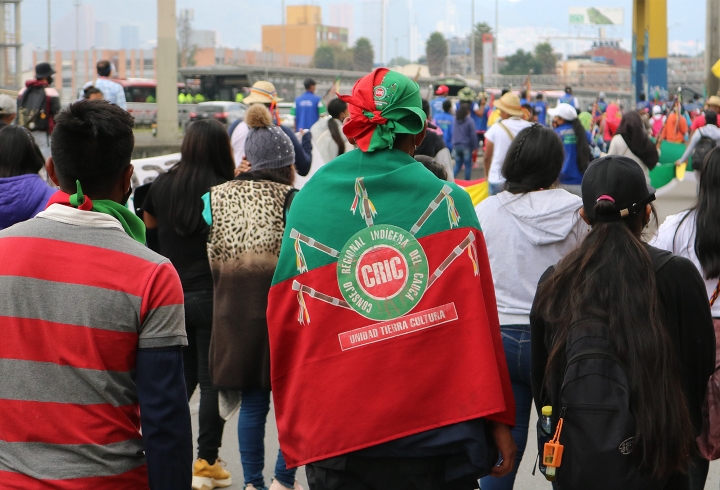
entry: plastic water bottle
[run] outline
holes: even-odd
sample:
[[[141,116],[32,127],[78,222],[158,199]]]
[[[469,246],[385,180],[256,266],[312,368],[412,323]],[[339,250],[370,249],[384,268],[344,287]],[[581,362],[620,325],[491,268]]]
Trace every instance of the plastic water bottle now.
[[[552,406],[544,406],[542,409],[542,416],[540,422],[541,428],[544,432],[545,442],[549,442],[552,437],[552,424],[551,420],[552,412]],[[552,482],[555,478],[555,474],[556,468],[552,467],[547,467],[542,460],[542,447],[541,445],[540,468],[542,473],[544,473],[547,480]]]

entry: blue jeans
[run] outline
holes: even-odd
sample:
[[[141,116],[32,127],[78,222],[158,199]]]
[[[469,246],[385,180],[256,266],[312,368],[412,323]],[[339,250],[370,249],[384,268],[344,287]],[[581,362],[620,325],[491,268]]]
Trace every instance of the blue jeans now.
[[[496,195],[501,192],[504,191],[505,187],[505,182],[499,183],[492,183],[488,182],[489,190],[489,195],[492,196]]]
[[[452,153],[456,163],[455,167],[454,172],[456,178],[460,171],[465,165],[465,171],[464,176],[465,180],[470,180],[471,176],[472,164],[472,150],[468,148],[457,146],[455,146]]]
[[[259,490],[266,490],[263,473],[265,458],[264,441],[266,420],[269,412],[270,398],[270,392],[254,389],[242,391],[242,398],[238,426],[238,436],[240,453],[243,470],[245,485],[252,484]],[[275,479],[288,488],[292,488],[294,484],[296,469],[288,470],[282,454],[279,450],[275,471]]]
[[[530,325],[502,325],[501,331],[516,407],[516,424],[512,431],[512,435],[517,447],[517,451],[514,468],[511,473],[501,478],[497,478],[488,476],[481,479],[481,490],[511,490],[514,484],[519,465],[522,459],[527,442],[530,414],[532,403],[532,396],[530,372],[531,357],[530,346]]]

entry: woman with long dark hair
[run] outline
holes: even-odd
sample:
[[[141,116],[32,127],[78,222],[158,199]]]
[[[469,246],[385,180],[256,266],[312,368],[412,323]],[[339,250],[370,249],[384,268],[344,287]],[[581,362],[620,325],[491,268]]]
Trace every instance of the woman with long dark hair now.
[[[536,123],[518,133],[507,153],[502,172],[506,179],[506,190],[481,202],[475,209],[486,241],[499,316],[501,332],[516,404],[516,422],[512,432],[517,449],[515,465],[510,473],[502,478],[486,477],[481,480],[483,490],[511,490],[526,446],[532,402],[532,392],[530,380],[530,312],[538,281],[545,270],[574,248],[585,233],[579,213],[583,201],[579,197],[557,187],[557,180],[564,161],[563,145],[553,130]]]
[[[695,449],[694,439],[701,429],[701,410],[707,382],[714,369],[715,345],[710,311],[701,277],[691,262],[643,243],[642,232],[651,219],[654,190],[646,185],[644,174],[635,161],[625,157],[606,156],[593,162],[584,175],[582,217],[592,229],[578,247],[542,276],[531,314],[532,382],[536,406],[553,405],[553,422],[565,417],[560,442],[566,446],[556,482],[564,489],[622,488],[608,484],[614,478],[636,478],[634,488],[690,488],[690,480],[686,473]],[[567,402],[570,395],[578,397],[579,383],[572,394],[565,391],[571,377],[593,367],[614,375],[615,387],[626,386],[627,390],[607,392],[603,400]],[[594,346],[586,351],[586,360],[576,355],[578,346],[585,347]],[[596,390],[585,390],[585,399],[604,395]],[[588,375],[585,382],[609,378]],[[612,417],[601,416],[602,410],[614,410]],[[621,421],[625,423],[620,430],[614,425]]]
[[[689,209],[675,215],[668,216],[660,227],[656,236],[650,243],[655,246],[691,260],[705,280],[705,298],[711,301],[720,282],[720,198],[720,149],[714,148],[706,156],[700,177],[698,197],[696,203]],[[708,461],[700,460],[695,471],[690,473],[698,482],[697,488],[701,488],[705,481],[708,469]],[[717,344],[720,331],[720,302],[714,301],[710,311],[714,320]]]
[[[561,187],[570,192],[579,196],[581,192],[580,186],[584,172],[587,168],[591,158],[590,142],[591,136],[579,120],[576,109],[568,104],[561,103],[555,108],[549,110],[549,114],[552,118],[552,123],[563,144],[565,155],[563,166],[559,176],[559,182]]]
[[[625,156],[637,162],[643,170],[647,183],[650,183],[649,171],[653,169],[658,163],[659,157],[657,149],[650,139],[641,116],[637,111],[630,111],[623,116],[616,133],[612,138],[607,153],[611,155],[616,155]]]
[[[0,132],[0,230],[31,218],[44,210],[49,199],[56,191],[47,185],[37,173],[44,167],[44,158],[31,133],[21,126],[4,126]]]
[[[193,488],[204,489],[231,484],[231,475],[223,467],[218,457],[218,450],[221,445],[224,421],[219,415],[218,390],[213,388],[208,365],[210,343],[213,327],[213,279],[206,250],[209,228],[202,216],[203,208],[202,196],[212,187],[232,179],[235,167],[229,137],[222,124],[214,120],[200,120],[189,125],[182,144],[180,161],[165,174],[160,175],[152,185],[144,203],[144,220],[148,229],[149,242],[157,241],[157,251],[168,258],[178,271],[184,294],[185,316],[188,345],[183,351],[188,400],[192,395],[196,386],[200,384],[200,401],[198,447],[198,458],[194,465]]]
[[[267,490],[264,478],[264,436],[271,395],[269,338],[266,314],[270,287],[277,263],[285,226],[285,217],[296,191],[293,187],[295,175],[295,155],[292,142],[279,127],[272,124],[270,112],[262,105],[254,105],[247,110],[245,121],[250,129],[246,140],[245,151],[252,170],[226,183],[212,187],[206,199],[205,217],[211,228],[208,240],[208,254],[213,273],[215,301],[213,334],[210,351],[210,373],[214,385],[225,392],[240,392],[241,400],[238,427],[239,448],[246,490]],[[282,453],[278,452],[271,490],[301,489],[295,479],[296,469],[287,469]]]

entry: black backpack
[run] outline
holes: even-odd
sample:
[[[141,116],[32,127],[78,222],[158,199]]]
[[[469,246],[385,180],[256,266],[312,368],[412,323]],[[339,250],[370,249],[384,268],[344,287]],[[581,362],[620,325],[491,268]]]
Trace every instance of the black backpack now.
[[[571,325],[566,344],[566,367],[558,399],[553,399],[553,430],[557,425],[558,419],[563,417],[563,425],[559,441],[564,447],[561,465],[556,471],[556,482],[558,490],[606,490],[611,489],[658,490],[664,488],[664,483],[643,475],[631,455],[633,451],[633,441],[636,430],[635,420],[630,409],[630,387],[626,370],[619,358],[609,335],[609,327],[603,319],[586,319]],[[655,272],[659,271],[674,256],[666,252],[653,257]]]
[[[701,136],[695,147],[692,151],[692,166],[693,170],[702,171],[705,158],[708,153],[717,146],[717,142],[713,139],[702,134],[702,129],[699,129],[700,135]]]
[[[48,124],[46,111],[47,107],[47,101],[44,87],[29,87],[23,95],[19,105],[18,116],[18,125],[22,126],[31,131],[43,131],[47,130]]]

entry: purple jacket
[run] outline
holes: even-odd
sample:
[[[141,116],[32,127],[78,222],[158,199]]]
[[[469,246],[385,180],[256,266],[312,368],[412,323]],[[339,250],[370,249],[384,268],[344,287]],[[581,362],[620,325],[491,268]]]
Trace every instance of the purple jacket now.
[[[474,122],[470,116],[461,121],[456,119],[455,119],[452,133],[452,148],[459,147],[472,150],[478,150],[479,145]]]
[[[50,187],[36,174],[26,174],[14,177],[0,178],[0,230],[7,228],[17,223],[30,219],[45,209],[49,198],[57,191]]]

